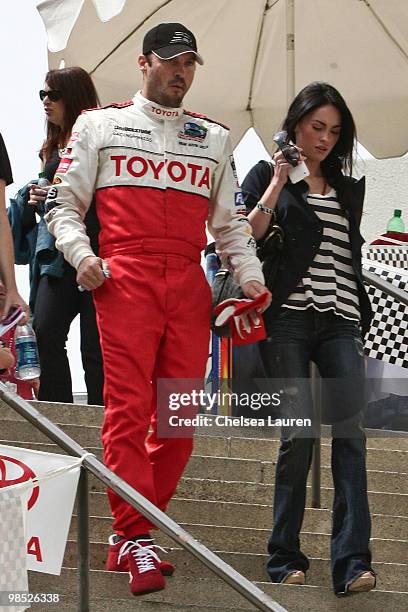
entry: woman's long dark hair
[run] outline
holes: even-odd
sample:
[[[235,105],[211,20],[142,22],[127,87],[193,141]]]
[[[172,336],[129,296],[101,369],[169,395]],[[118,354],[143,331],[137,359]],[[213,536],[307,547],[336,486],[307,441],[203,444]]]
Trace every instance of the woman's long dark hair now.
[[[66,142],[69,137],[76,119],[83,110],[99,106],[99,99],[95,87],[89,74],[83,69],[79,67],[69,67],[61,69],[52,70],[47,73],[45,81],[50,89],[59,90],[62,95],[62,99],[64,103],[64,124],[62,128],[47,121],[47,136],[41,149],[41,153],[44,160],[48,159],[52,153],[56,148],[65,146]]]
[[[339,92],[330,84],[323,82],[312,82],[303,88],[294,99],[290,106],[282,127],[287,132],[290,139],[295,143],[295,128],[302,118],[319,107],[330,104],[337,108],[341,116],[341,129],[339,139],[330,153],[321,165],[323,172],[328,180],[333,186],[342,171],[351,176],[353,165],[353,153],[356,140],[356,129],[352,115],[345,101]]]

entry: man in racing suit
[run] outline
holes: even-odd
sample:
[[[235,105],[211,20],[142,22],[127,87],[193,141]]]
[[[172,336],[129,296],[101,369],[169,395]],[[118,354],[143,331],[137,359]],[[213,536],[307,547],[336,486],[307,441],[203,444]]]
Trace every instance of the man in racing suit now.
[[[145,35],[139,66],[143,74],[143,89],[131,101],[85,112],[78,119],[47,199],[47,223],[65,257],[77,270],[77,282],[86,289],[94,291],[105,369],[105,416],[102,435],[106,465],[161,509],[165,510],[192,452],[192,438],[157,437],[156,379],[203,379],[208,354],[211,292],[200,264],[200,254],[206,244],[206,221],[222,255],[227,257],[247,297],[254,298],[267,291],[237,184],[228,129],[212,120],[183,110],[181,102],[193,79],[196,63],[202,63],[193,34],[181,24],[161,24]],[[113,492],[108,490],[116,535],[111,535],[107,569],[131,572],[130,588],[134,595],[164,588],[163,573],[171,574],[174,568],[156,556],[149,531],[155,526]],[[85,231],[83,220],[94,193],[100,226],[100,259],[94,255]],[[105,279],[102,264],[109,267],[110,278]]]

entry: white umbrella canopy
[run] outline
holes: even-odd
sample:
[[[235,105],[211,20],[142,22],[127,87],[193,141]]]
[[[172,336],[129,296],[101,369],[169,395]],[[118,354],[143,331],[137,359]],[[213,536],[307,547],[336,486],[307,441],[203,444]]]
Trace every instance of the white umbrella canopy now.
[[[272,136],[283,120],[288,103],[303,86],[314,80],[326,81],[338,88],[350,106],[357,124],[359,141],[377,158],[401,156],[408,151],[408,0],[91,0],[44,0],[37,5],[49,33],[49,66],[56,69],[64,59],[66,65],[80,65],[91,73],[103,103],[129,99],[142,84],[136,62],[146,30],[161,22],[182,22],[195,33],[205,65],[197,67],[196,79],[186,99],[186,107],[205,114],[229,125],[235,145],[249,127],[254,127],[268,150],[272,148]]]

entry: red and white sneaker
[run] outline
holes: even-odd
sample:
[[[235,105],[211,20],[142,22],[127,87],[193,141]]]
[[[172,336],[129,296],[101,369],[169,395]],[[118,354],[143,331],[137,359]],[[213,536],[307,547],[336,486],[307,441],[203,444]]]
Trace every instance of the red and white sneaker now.
[[[129,570],[129,585],[131,593],[136,596],[165,589],[165,580],[161,572],[158,568],[158,563],[160,559],[153,549],[162,547],[152,544],[147,544],[147,540],[125,540],[119,552],[119,564],[123,556],[127,558]]]
[[[122,547],[126,540],[125,538],[120,538],[115,534],[109,535],[108,544],[108,554],[106,562],[106,570],[110,571],[127,572],[129,571],[129,566],[128,561],[126,556],[119,557],[120,551]]]
[[[106,568],[108,571],[129,572],[129,565],[127,556],[120,556],[120,551],[126,540],[115,534],[112,534],[109,538],[108,542],[109,546],[108,551],[108,556],[106,562]],[[164,576],[172,576],[175,570],[174,565],[167,561],[159,559],[158,563],[156,562],[158,568]],[[153,543],[153,539],[149,539],[141,538],[140,541],[148,545]],[[160,549],[165,552],[165,549]]]

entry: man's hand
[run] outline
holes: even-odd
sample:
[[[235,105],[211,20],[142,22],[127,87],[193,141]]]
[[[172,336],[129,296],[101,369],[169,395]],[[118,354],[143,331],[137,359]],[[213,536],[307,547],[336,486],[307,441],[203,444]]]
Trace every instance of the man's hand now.
[[[81,262],[77,271],[77,283],[85,289],[91,291],[102,285],[106,278],[104,275],[102,265],[102,259],[95,256],[86,256]]]
[[[262,312],[268,308],[270,304],[272,299],[272,295],[270,291],[262,284],[258,281],[253,280],[247,282],[242,286],[242,290],[246,297],[251,299],[255,299],[261,295],[265,293],[269,296],[264,307],[259,311]]]

